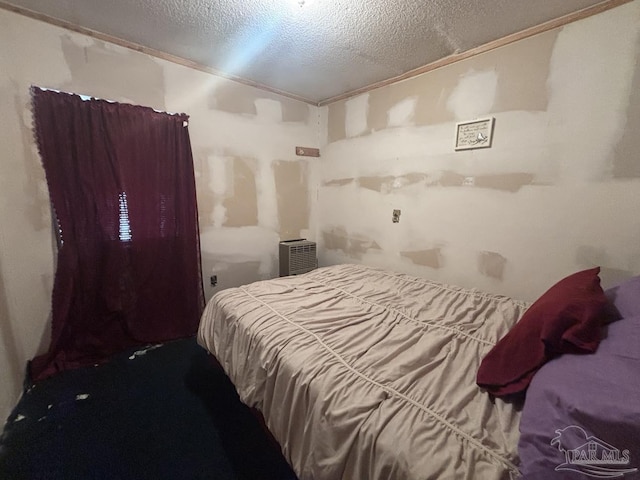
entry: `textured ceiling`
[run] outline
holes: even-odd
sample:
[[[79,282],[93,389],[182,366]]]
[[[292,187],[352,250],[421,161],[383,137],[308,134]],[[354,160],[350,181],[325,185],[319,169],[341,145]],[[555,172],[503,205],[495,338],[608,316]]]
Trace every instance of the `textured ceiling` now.
[[[294,0],[10,0],[1,3],[9,4],[185,59],[230,75],[317,103],[396,76],[456,53],[460,53],[596,4],[602,0],[306,0],[303,6]]]

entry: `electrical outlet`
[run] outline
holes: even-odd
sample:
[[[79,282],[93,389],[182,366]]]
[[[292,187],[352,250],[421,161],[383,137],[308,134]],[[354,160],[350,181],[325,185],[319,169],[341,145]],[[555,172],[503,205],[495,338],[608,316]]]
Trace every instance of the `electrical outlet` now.
[[[399,223],[400,218],[401,210],[397,209],[394,209],[392,215],[392,222],[395,223]]]

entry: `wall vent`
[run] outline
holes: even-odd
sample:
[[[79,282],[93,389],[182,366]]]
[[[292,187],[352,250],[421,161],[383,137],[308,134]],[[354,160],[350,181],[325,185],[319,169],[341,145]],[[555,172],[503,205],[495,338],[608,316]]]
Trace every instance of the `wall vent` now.
[[[316,243],[305,239],[297,239],[293,240],[281,241],[279,244],[279,250],[280,276],[284,276],[300,274],[308,272],[317,268],[317,258]]]

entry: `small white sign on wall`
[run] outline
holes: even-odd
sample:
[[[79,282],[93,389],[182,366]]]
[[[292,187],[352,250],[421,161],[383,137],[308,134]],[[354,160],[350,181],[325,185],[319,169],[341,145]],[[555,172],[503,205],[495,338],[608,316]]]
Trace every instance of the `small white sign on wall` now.
[[[460,122],[456,124],[456,129],[455,150],[461,150],[483,148],[487,148],[491,147],[492,141],[494,118],[489,118],[479,119],[474,121]]]

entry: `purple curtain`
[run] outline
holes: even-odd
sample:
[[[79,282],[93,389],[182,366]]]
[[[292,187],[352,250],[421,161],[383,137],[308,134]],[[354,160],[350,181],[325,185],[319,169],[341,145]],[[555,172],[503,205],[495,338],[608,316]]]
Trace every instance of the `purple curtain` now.
[[[36,381],[62,370],[103,361],[114,353],[132,346],[186,337],[195,334],[203,306],[203,296],[194,173],[186,114],[172,115],[147,108],[92,99],[86,101],[76,95],[43,90],[33,87],[32,92],[35,133],[46,175],[59,238],[59,245],[52,300],[52,338],[49,352],[30,361],[31,380]]]

